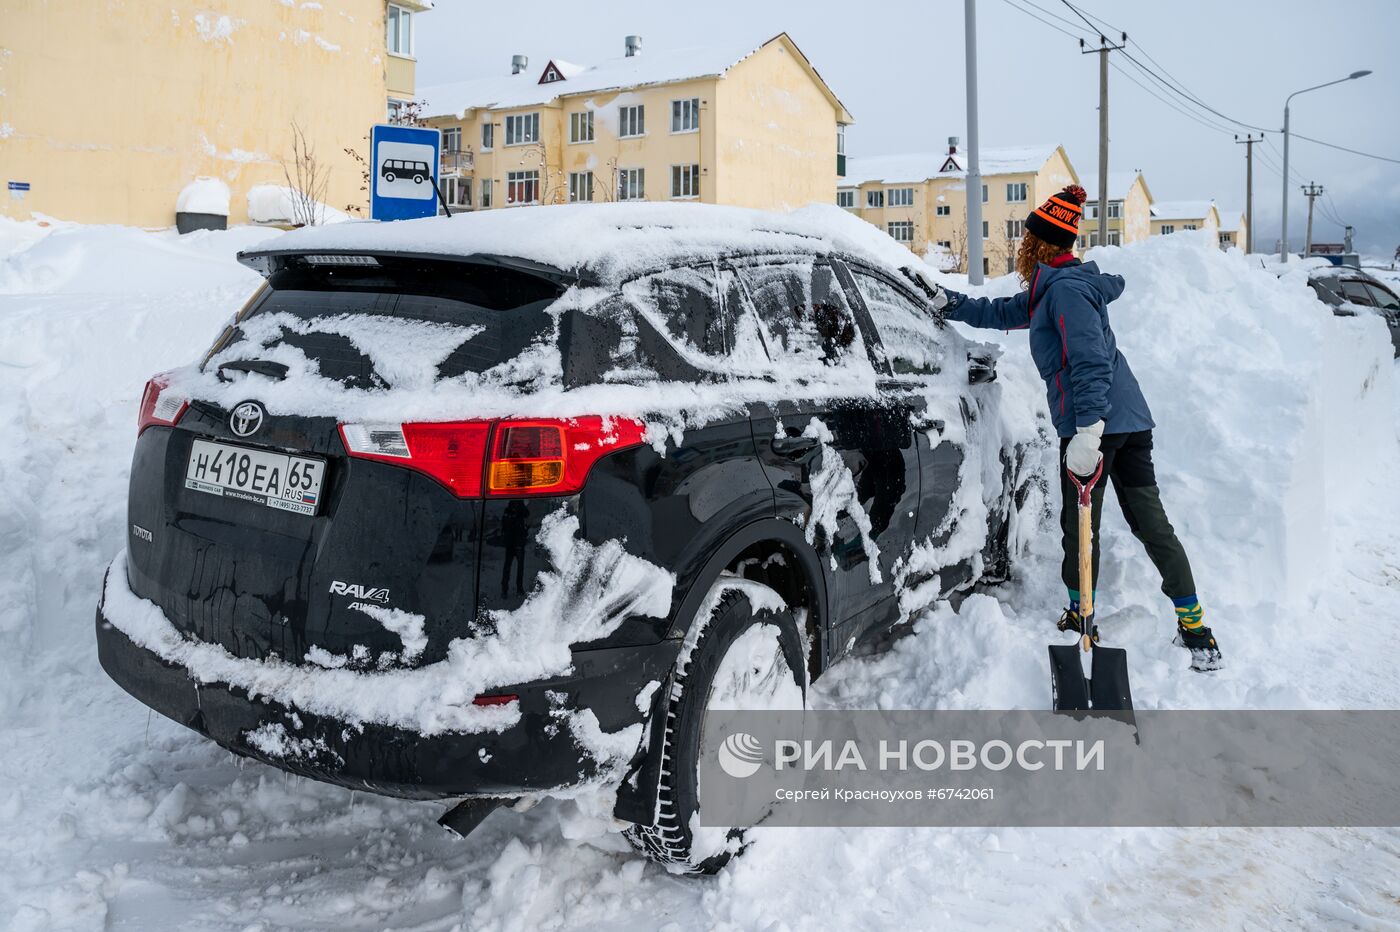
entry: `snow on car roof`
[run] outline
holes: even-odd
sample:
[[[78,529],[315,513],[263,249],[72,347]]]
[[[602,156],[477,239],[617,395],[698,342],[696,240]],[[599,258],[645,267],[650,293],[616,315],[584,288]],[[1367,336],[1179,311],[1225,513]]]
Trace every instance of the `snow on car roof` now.
[[[963,178],[966,173],[966,155],[961,149],[952,156],[957,168],[944,172],[939,171],[949,159],[949,152],[931,151],[847,159],[846,175],[838,179],[838,186],[853,186],[870,182],[916,182],[933,178],[950,177]],[[979,153],[979,168],[982,176],[1038,172],[1058,148],[1058,144],[1043,143],[1018,146],[983,148]]]
[[[601,282],[618,282],[650,270],[691,259],[756,253],[814,255],[836,252],[861,257],[878,265],[900,267],[918,263],[917,257],[877,228],[833,205],[812,205],[787,214],[700,204],[639,203],[635,204],[576,204],[509,208],[397,222],[357,221],[295,230],[239,254],[240,262],[257,267],[259,257],[283,254],[330,253],[387,253],[452,257],[487,255],[521,259],[568,271],[584,271]]]

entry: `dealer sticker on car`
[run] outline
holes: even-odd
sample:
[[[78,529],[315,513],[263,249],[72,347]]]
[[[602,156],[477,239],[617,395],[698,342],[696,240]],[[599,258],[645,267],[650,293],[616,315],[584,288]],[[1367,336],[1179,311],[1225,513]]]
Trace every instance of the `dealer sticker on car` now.
[[[190,455],[185,484],[187,488],[211,494],[240,499],[283,510],[309,515],[316,514],[325,463],[317,459],[258,450],[195,439]]]

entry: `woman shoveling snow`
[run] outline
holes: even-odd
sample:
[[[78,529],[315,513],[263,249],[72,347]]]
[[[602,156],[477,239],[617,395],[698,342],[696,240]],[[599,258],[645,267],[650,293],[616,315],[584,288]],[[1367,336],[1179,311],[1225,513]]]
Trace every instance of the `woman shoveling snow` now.
[[[1205,624],[1188,558],[1168,519],[1160,499],[1152,459],[1152,416],[1134,375],[1117,347],[1107,308],[1125,290],[1123,277],[1100,272],[1095,263],[1081,263],[1072,253],[1086,195],[1082,188],[1071,184],[1028,215],[1015,266],[1026,290],[1007,298],[974,298],[932,286],[935,305],[945,307],[945,317],[977,327],[1004,330],[1028,328],[1031,354],[1047,388],[1050,412],[1061,441],[1061,454],[1068,469],[1080,477],[1093,475],[1102,459],[1103,475],[1110,478],[1126,521],[1162,576],[1162,590],[1173,602],[1177,624],[1176,643],[1190,650],[1192,668],[1203,672],[1221,668],[1221,653],[1210,629]],[[1085,633],[1079,612],[1076,492],[1069,477],[1061,474],[1063,550],[1062,576],[1071,603],[1058,622],[1059,630]],[[1104,484],[1092,490],[1093,578],[1098,579],[1100,521]],[[1097,627],[1088,633],[1097,642]]]

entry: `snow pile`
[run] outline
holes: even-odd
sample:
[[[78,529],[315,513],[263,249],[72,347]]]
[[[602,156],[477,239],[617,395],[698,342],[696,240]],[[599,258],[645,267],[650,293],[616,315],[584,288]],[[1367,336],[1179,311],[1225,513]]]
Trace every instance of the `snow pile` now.
[[[177,198],[176,209],[177,213],[192,213],[211,214],[227,216],[229,212],[230,194],[228,185],[220,179],[205,176],[200,176],[183,188]]]
[[[444,660],[415,669],[366,672],[281,661],[237,658],[219,645],[188,639],[170,623],[156,605],[133,594],[127,584],[125,550],[115,559],[107,575],[102,604],[107,620],[139,645],[186,669],[197,683],[227,683],[293,708],[358,724],[368,722],[415,730],[425,735],[453,732],[501,731],[519,721],[518,704],[478,706],[472,700],[501,687],[565,674],[572,667],[570,645],[603,639],[629,616],[664,617],[670,609],[673,575],[624,550],[619,540],[594,545],[577,538],[579,519],[561,508],[542,522],[540,539],[553,568],[541,574],[528,598],[515,610],[490,613],[475,635],[452,640]],[[403,637],[406,654],[423,648],[422,618],[387,612],[374,617]]]
[[[247,196],[248,218],[255,223],[287,225],[304,222],[299,205],[301,197],[293,188],[278,184],[261,184],[250,187]],[[351,219],[349,214],[323,203],[317,202],[313,206],[316,224],[331,224],[343,222]]]

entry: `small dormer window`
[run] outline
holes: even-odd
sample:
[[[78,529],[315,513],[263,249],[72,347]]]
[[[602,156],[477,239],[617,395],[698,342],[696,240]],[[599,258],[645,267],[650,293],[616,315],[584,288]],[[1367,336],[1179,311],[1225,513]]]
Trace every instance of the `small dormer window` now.
[[[943,173],[954,171],[960,171],[961,167],[957,162],[953,155],[949,155],[945,160],[939,171]]]
[[[538,82],[540,84],[544,84],[553,83],[565,80],[565,75],[554,62],[549,61]]]

